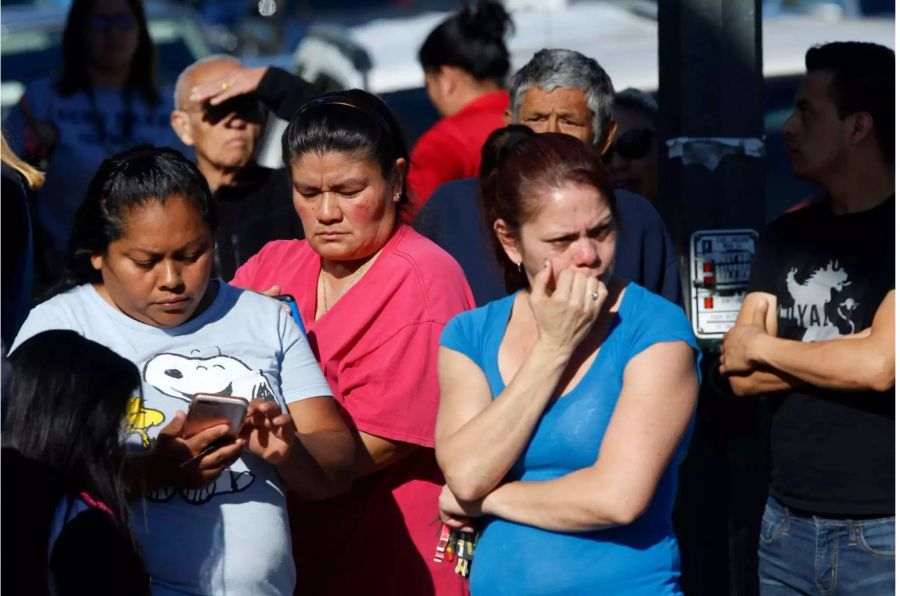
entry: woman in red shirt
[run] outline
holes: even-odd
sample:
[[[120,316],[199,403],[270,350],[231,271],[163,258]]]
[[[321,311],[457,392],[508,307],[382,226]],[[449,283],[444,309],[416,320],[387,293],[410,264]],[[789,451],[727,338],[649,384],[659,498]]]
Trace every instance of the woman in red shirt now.
[[[513,23],[501,3],[489,0],[477,4],[475,8],[466,7],[443,22],[429,34],[419,52],[419,59],[425,74],[425,85],[429,98],[443,118],[421,136],[413,149],[409,177],[412,205],[405,215],[414,216],[438,186],[451,180],[477,176],[480,164],[481,148],[488,135],[494,130],[504,126],[503,115],[508,106],[508,95],[505,89],[505,81],[510,68],[510,58],[504,40]]]
[[[295,296],[310,344],[358,443],[353,486],[348,493],[315,503],[294,501],[290,506],[298,594],[463,595],[466,587],[452,565],[432,561],[438,536],[438,498],[443,481],[434,456],[434,430],[439,394],[436,371],[439,336],[445,323],[458,313],[475,304],[460,267],[447,253],[399,221],[398,210],[406,202],[405,179],[408,157],[398,124],[386,106],[371,94],[356,90],[326,94],[307,103],[296,112],[283,138],[283,156],[292,178],[294,206],[302,222],[306,240],[273,240],[237,271],[233,284],[258,290],[278,289]]]

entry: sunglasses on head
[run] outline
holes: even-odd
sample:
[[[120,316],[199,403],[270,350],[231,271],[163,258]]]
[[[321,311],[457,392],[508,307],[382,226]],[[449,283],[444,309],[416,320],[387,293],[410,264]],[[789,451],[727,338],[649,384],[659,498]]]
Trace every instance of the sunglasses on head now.
[[[203,107],[203,119],[209,123],[214,125],[230,115],[234,114],[246,120],[258,120],[262,118],[263,110],[258,100],[253,95],[247,94],[245,95],[237,96],[217,105],[212,105],[207,102]]]
[[[135,25],[135,18],[130,13],[119,13],[114,15],[94,14],[89,17],[87,21],[88,27],[94,30],[119,29],[126,29]]]
[[[656,135],[655,131],[645,128],[643,129],[636,129],[617,135],[614,142],[604,157],[609,162],[615,153],[625,159],[634,160],[645,157],[650,151]]]

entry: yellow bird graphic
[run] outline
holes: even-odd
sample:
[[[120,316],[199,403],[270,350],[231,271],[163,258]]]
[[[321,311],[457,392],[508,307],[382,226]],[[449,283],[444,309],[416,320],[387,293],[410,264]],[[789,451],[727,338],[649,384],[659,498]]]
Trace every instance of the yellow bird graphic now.
[[[164,423],[165,416],[162,412],[154,409],[144,408],[142,399],[138,396],[132,396],[127,403],[126,416],[127,430],[128,434],[137,434],[141,437],[142,448],[150,448],[151,442],[146,430]]]

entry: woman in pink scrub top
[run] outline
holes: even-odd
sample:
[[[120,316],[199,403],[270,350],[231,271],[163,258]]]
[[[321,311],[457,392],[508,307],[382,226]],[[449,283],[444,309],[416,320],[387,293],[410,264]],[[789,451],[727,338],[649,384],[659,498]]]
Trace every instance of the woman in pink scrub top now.
[[[434,430],[439,394],[436,370],[439,336],[447,320],[475,304],[459,265],[446,253],[399,220],[398,212],[407,201],[405,177],[410,159],[399,126],[387,107],[371,94],[356,90],[327,94],[306,103],[294,116],[282,139],[285,164],[291,171],[294,206],[304,226],[306,240],[272,241],[238,270],[232,284],[261,291],[275,290],[295,296],[311,346],[358,441],[354,483],[349,492],[318,502],[293,501],[291,508],[294,554],[298,568],[297,594],[362,594],[423,595],[466,594],[466,586],[450,564],[432,561],[439,531],[438,501],[443,479],[434,459]]]

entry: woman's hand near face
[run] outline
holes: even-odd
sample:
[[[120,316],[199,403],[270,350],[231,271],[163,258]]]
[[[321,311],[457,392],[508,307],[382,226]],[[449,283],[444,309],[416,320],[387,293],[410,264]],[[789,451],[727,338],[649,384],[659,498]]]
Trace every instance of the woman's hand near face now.
[[[538,326],[539,340],[549,347],[571,353],[587,335],[597,318],[601,308],[608,295],[608,288],[596,278],[570,268],[565,269],[556,276],[554,288],[554,272],[549,259],[543,268],[534,278],[529,299],[529,303]]]
[[[245,440],[248,450],[273,465],[280,465],[288,460],[295,437],[295,428],[290,414],[282,412],[278,403],[269,400],[257,399],[250,402],[245,423],[241,433],[241,438]]]

